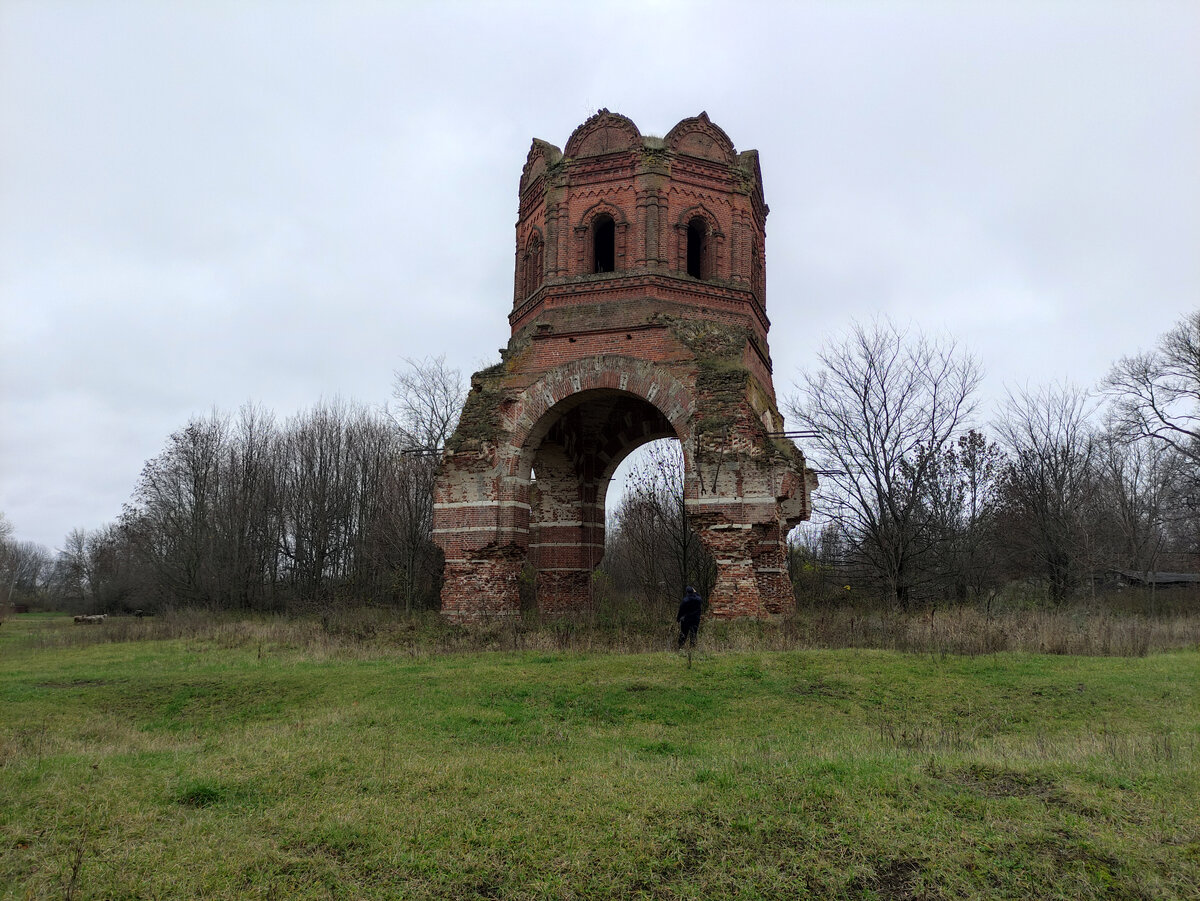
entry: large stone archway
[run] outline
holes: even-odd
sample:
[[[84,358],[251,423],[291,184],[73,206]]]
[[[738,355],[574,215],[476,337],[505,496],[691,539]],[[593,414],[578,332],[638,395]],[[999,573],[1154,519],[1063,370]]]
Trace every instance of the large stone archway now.
[[[717,561],[717,580],[708,604],[715,616],[761,616],[788,612],[793,604],[785,567],[784,540],[790,527],[808,516],[815,477],[797,448],[782,437],[783,421],[776,406],[768,351],[762,258],[766,210],[754,151],[735,155],[731,141],[703,115],[681,122],[664,139],[642,138],[631,121],[603,110],[577,130],[567,144],[568,156],[536,139],[522,175],[512,336],[498,365],[475,374],[457,431],[447,444],[435,496],[434,537],[446,556],[443,614],[461,620],[520,612],[518,576],[528,562],[535,570],[538,609],[554,614],[585,606],[590,575],[604,555],[604,500],[616,463],[639,445],[659,437],[677,437],[684,447],[686,504],[701,539]],[[704,266],[689,265],[688,230],[698,207],[705,211]]]
[[[529,562],[536,573],[536,597],[540,612],[557,613],[581,608],[590,597],[591,575],[604,556],[606,495],[613,472],[620,461],[642,444],[660,438],[677,437],[674,429],[663,413],[638,395],[610,389],[591,389],[572,394],[547,411],[535,431],[526,439],[523,457],[531,457],[530,479]]]

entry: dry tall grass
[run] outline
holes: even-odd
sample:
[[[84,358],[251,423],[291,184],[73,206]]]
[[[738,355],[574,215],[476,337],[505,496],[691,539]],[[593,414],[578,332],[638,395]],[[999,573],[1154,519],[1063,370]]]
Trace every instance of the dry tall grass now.
[[[661,651],[675,641],[674,609],[667,605],[650,606],[624,601],[605,601],[590,612],[549,620],[530,613],[519,618],[486,620],[465,627],[445,622],[434,612],[407,614],[384,608],[350,608],[314,615],[284,616],[249,615],[196,609],[175,609],[150,618],[111,617],[101,626],[75,625],[67,615],[29,633],[21,640],[47,647],[133,641],[194,640],[226,647],[256,647],[274,652],[292,650],[318,656],[430,655],[471,651],[558,650],[634,653]],[[849,604],[804,608],[788,618],[766,622],[722,622],[706,620],[701,629],[701,649],[713,651],[867,648],[919,653],[976,655],[1008,651],[1095,656],[1142,656],[1152,652],[1200,648],[1200,606],[1180,598],[1153,613],[1131,612],[1129,604],[1094,603],[1059,609],[1009,609],[995,614],[967,604],[904,612]]]

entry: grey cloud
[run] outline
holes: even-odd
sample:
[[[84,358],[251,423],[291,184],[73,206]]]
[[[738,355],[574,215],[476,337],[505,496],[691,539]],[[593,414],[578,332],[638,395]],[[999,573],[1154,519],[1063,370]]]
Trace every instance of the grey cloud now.
[[[560,144],[599,105],[623,112],[651,134],[705,108],[740,147],[760,150],[769,204],[768,274],[777,388],[782,392],[849,318],[885,313],[954,335],[988,366],[990,397],[1015,380],[1097,379],[1117,356],[1148,345],[1200,297],[1200,122],[1200,12],[1193,4],[744,4],[732,18],[714,4],[306,4],[14,3],[0,9],[0,507],[23,536],[56,545],[71,526],[95,526],[117,514],[142,464],[187,417],[256,400],[284,415],[334,394],[382,404],[401,359],[443,352],[464,371],[494,356],[507,337],[517,180],[532,136]]]

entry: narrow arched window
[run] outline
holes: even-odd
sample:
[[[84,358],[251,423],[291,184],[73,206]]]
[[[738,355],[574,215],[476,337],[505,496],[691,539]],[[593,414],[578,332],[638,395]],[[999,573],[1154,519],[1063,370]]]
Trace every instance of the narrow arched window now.
[[[594,219],[592,224],[593,238],[593,273],[615,272],[615,225],[611,215],[603,214]]]
[[[687,242],[686,265],[687,274],[698,279],[705,279],[707,272],[707,230],[707,224],[702,218],[696,217],[689,222],[687,230]]]
[[[529,242],[526,258],[525,285],[525,294],[531,294],[541,286],[543,278],[543,244],[540,236],[535,232]]]
[[[757,239],[752,240],[751,255],[751,265],[752,269],[751,278],[751,284],[752,290],[761,302],[763,300],[764,278],[764,269],[762,252]]]

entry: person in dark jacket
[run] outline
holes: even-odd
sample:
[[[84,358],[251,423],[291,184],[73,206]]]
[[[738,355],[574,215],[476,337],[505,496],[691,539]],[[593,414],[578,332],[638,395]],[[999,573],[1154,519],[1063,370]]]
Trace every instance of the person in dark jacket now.
[[[677,617],[680,629],[678,648],[682,649],[689,638],[693,648],[696,644],[703,602],[701,597],[692,586],[688,586],[678,610]]]

